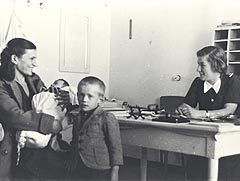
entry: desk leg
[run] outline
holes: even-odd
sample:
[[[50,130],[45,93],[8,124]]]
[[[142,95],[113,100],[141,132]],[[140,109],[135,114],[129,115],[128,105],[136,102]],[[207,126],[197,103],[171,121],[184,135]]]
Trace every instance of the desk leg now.
[[[215,159],[209,159],[208,164],[208,177],[209,181],[217,181],[218,175],[218,171],[219,159],[217,158]]]
[[[146,181],[147,179],[147,148],[142,147],[141,150],[141,181]]]

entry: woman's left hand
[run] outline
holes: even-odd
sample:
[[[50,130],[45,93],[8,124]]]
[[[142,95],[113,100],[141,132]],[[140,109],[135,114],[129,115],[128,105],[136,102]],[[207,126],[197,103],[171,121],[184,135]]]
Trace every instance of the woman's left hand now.
[[[199,110],[196,109],[188,105],[186,105],[187,109],[186,107],[187,111],[188,116],[187,114],[188,117],[196,118],[201,117],[199,113]]]
[[[68,105],[70,104],[70,96],[68,91],[63,90],[59,89],[55,99],[58,101],[58,105],[62,107],[63,107],[63,109]]]
[[[192,107],[187,104],[182,104],[180,108],[182,113],[184,114],[182,115],[184,115],[191,118],[191,117],[196,118],[202,117],[201,112],[200,110],[199,112],[199,110]]]

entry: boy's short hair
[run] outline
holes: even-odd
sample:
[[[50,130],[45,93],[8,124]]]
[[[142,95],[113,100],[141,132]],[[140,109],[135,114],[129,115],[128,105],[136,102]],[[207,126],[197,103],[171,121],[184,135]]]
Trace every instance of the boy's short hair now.
[[[102,94],[99,96],[104,96],[105,90],[105,85],[103,81],[96,77],[92,76],[88,76],[84,78],[79,82],[78,87],[90,84],[95,84],[99,85],[100,89],[102,90]]]
[[[197,56],[200,57],[207,56],[207,60],[210,64],[211,65],[211,69],[216,72],[222,73],[226,73],[227,69],[227,60],[225,51],[222,48],[213,46],[207,46],[201,49],[197,52]]]
[[[59,81],[62,81],[63,83],[63,85],[61,86],[66,87],[71,85],[64,79],[60,78],[60,79],[55,80],[52,85],[54,85],[58,84]]]

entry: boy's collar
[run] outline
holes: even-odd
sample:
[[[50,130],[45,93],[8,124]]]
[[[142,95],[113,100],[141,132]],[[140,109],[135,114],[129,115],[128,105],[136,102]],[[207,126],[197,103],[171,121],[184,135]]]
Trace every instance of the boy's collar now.
[[[91,114],[97,109],[97,107],[93,109],[88,111],[80,110],[80,114],[90,115]]]
[[[102,108],[99,106],[97,106],[97,107],[91,110],[87,111],[80,110],[80,114],[90,115],[94,113],[96,113],[96,114],[100,112],[102,112]]]

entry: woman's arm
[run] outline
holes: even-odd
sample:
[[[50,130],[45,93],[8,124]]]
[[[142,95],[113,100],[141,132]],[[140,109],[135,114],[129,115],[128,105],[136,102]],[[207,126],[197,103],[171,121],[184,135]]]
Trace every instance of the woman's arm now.
[[[26,130],[37,131],[45,134],[52,133],[56,133],[61,130],[61,125],[60,121],[54,120],[54,117],[43,113],[39,114],[35,113],[35,111],[28,111],[24,112],[20,107],[19,104],[11,91],[11,90],[8,85],[7,85],[2,82],[0,82],[0,118],[3,124],[14,129],[21,130]]]
[[[215,110],[198,110],[192,107],[185,103],[178,107],[177,111],[181,114],[191,118],[205,118],[207,117],[212,118],[216,118],[228,115],[229,114],[233,114],[237,108],[238,104],[236,103],[228,103],[224,104],[224,108],[223,109]]]

